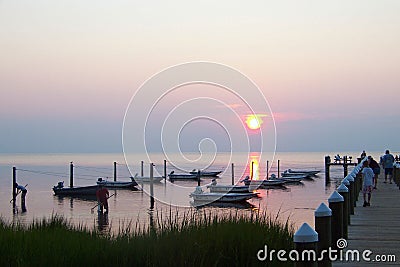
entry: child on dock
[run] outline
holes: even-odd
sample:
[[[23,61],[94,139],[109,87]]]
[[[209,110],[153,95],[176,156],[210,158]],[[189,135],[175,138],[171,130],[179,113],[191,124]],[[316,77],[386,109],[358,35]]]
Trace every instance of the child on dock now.
[[[368,156],[368,159],[369,167],[372,168],[374,174],[374,178],[373,185],[374,185],[373,189],[377,189],[377,182],[378,176],[380,173],[380,167],[378,163],[371,157],[373,156]]]
[[[362,174],[363,176],[363,196],[364,202],[363,207],[370,206],[371,194],[372,193],[373,181],[374,174],[373,170],[369,167],[368,162],[369,161],[364,161],[363,164]],[[366,196],[368,193],[368,202]]]

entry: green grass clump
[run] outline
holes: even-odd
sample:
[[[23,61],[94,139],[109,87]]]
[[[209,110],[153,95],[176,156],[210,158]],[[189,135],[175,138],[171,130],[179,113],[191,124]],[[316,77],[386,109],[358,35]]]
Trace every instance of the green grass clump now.
[[[240,215],[236,213],[223,216],[205,212],[188,212],[179,217],[178,211],[175,215],[169,214],[168,219],[163,219],[162,214],[157,214],[153,227],[137,228],[133,231],[125,230],[114,236],[110,234],[106,235],[96,231],[92,231],[82,226],[74,226],[62,217],[54,215],[50,218],[34,222],[27,226],[23,226],[19,224],[10,224],[0,219],[0,266],[265,266],[266,262],[259,262],[255,254],[266,245],[271,249],[292,249],[293,228],[287,223],[282,223],[263,214],[256,213],[251,216]],[[270,266],[289,266],[293,263],[271,262]]]

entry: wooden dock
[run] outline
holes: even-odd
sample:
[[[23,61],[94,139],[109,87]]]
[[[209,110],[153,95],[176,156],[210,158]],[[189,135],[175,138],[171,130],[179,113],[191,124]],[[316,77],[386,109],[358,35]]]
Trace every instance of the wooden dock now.
[[[395,184],[383,183],[384,179],[384,172],[382,169],[378,181],[377,190],[373,191],[370,207],[363,207],[363,197],[361,192],[353,215],[351,215],[351,224],[348,229],[348,247],[343,251],[357,249],[360,253],[361,262],[350,261],[332,262],[332,266],[400,266],[400,204],[399,206],[400,192],[399,187]],[[376,255],[395,255],[397,262],[379,262],[375,261],[367,262],[363,261],[361,254],[365,250],[370,250],[374,253],[369,256],[373,261]]]

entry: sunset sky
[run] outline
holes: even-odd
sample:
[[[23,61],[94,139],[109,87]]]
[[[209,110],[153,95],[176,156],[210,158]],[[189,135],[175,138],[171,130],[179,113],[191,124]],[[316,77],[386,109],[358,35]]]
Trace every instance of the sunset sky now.
[[[230,66],[248,77],[260,88],[271,108],[275,119],[278,151],[383,151],[388,148],[400,152],[399,90],[400,85],[400,0],[305,1],[145,1],[48,1],[2,0],[0,6],[0,153],[29,152],[122,152],[122,127],[125,111],[136,90],[148,79],[165,68],[190,61],[208,61]],[[200,96],[215,97],[234,110],[245,123],[247,113],[239,99],[217,88],[189,86],[168,95],[159,104],[150,124],[157,129],[165,120],[164,115],[180,102]],[[224,150],[228,149],[227,135],[213,123],[199,122],[203,127],[188,128],[182,132],[181,148],[185,150],[197,149],[198,145],[192,141],[210,137]],[[211,102],[203,107],[220,114],[218,104]],[[237,128],[233,134],[242,133],[242,126],[235,121],[230,125]],[[272,129],[263,129],[265,134],[271,133]],[[148,148],[157,152],[159,146]],[[232,116],[233,122],[239,118]]]

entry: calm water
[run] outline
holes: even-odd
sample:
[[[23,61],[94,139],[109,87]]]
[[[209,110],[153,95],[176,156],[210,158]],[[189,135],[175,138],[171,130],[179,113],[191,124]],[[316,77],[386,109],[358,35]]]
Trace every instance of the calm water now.
[[[59,181],[65,181],[65,186],[69,185],[69,162],[74,161],[74,185],[94,185],[98,177],[113,179],[113,161],[118,162],[117,169],[118,181],[129,181],[130,174],[122,154],[0,154],[0,216],[10,221],[30,222],[36,218],[48,217],[55,213],[60,214],[77,224],[83,224],[91,228],[96,227],[105,228],[110,227],[114,232],[130,222],[144,225],[148,223],[151,212],[149,212],[150,201],[147,193],[148,185],[144,185],[144,191],[116,190],[109,190],[116,195],[109,199],[110,211],[107,220],[98,217],[97,212],[91,213],[91,208],[96,205],[95,200],[88,200],[76,198],[54,196],[52,188]],[[304,222],[314,225],[314,210],[321,202],[325,202],[340,181],[343,177],[343,167],[331,167],[331,183],[325,186],[324,167],[324,155],[332,155],[337,153],[280,153],[276,155],[274,164],[269,163],[271,168],[269,173],[277,173],[277,159],[280,159],[280,171],[290,168],[295,169],[316,169],[322,171],[313,181],[305,181],[300,185],[288,185],[283,189],[259,189],[260,197],[247,201],[252,205],[243,205],[239,207],[207,207],[202,209],[216,210],[220,213],[228,213],[239,208],[243,213],[250,213],[259,210],[265,211],[276,216],[277,212],[282,220],[289,219],[297,227]],[[155,202],[155,210],[162,212],[164,217],[168,215],[170,208],[169,203],[178,204],[172,208],[184,211],[191,208],[188,194],[198,183],[194,181],[178,181],[173,184],[164,182],[154,185],[155,197],[163,200]],[[235,162],[235,180],[239,180],[250,172],[250,162],[254,162],[254,178],[266,176],[266,162],[260,162],[258,153],[251,154],[249,161],[241,163],[235,160],[243,159],[243,155],[236,155],[231,158],[230,154],[221,153],[216,156],[209,170],[224,170],[218,184],[231,184],[231,168],[229,162]],[[17,167],[17,181],[22,185],[28,184],[27,205],[27,212],[22,212],[19,208],[17,213],[13,215],[11,202],[12,194],[11,187],[12,177],[12,165]],[[188,154],[186,160],[179,157],[171,158],[167,168],[168,173],[173,170],[180,172],[173,165],[186,170],[206,167],[210,158],[193,161],[199,156],[195,154]],[[135,163],[129,166],[133,175],[140,172],[140,161],[143,159],[145,176],[149,175],[149,158],[145,155],[132,155],[128,158]],[[155,175],[163,175],[163,164],[164,156],[160,154],[152,154],[150,158],[155,164]],[[356,159],[359,153],[344,153]],[[212,179],[202,179],[202,185],[209,183]],[[379,153],[373,153],[374,158],[379,158]],[[16,205],[20,204],[19,196]]]

